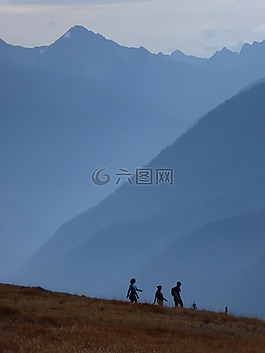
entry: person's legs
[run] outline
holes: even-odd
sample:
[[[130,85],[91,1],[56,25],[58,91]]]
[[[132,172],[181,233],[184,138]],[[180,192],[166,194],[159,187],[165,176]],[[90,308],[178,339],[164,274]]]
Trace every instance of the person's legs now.
[[[133,303],[137,303],[138,301],[137,300],[137,296],[133,293],[131,293],[129,297],[129,298],[132,304]]]
[[[181,298],[175,297],[174,298],[175,306],[178,307],[178,306],[183,307],[183,302]]]
[[[163,300],[159,299],[157,299],[157,301],[158,305],[163,306]]]

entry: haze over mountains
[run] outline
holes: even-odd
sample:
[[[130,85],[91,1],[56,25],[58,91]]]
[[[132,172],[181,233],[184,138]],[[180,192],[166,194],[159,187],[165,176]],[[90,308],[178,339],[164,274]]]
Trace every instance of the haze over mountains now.
[[[88,294],[98,296],[123,297],[129,276],[135,275],[145,290],[144,299],[151,301],[154,289],[158,283],[164,284],[164,293],[178,280],[183,281],[183,295],[186,305],[190,306],[194,300],[201,307],[223,310],[224,306],[236,302],[237,297],[233,297],[233,291],[227,292],[226,286],[236,277],[243,275],[249,266],[258,257],[263,255],[265,242],[265,170],[264,161],[265,142],[264,138],[265,128],[264,114],[265,104],[265,84],[263,83],[243,92],[216,108],[205,116],[173,144],[165,149],[148,164],[148,168],[174,168],[175,185],[162,184],[150,186],[127,183],[97,206],[62,225],[51,240],[45,244],[25,266],[14,276],[13,280],[32,285],[43,285],[51,288]],[[231,309],[238,313],[265,316],[262,304],[265,287],[259,282],[260,294],[251,306],[241,301],[241,306],[232,306]],[[252,287],[245,289],[246,293],[255,292],[255,282]]]
[[[29,256],[38,245],[48,238],[61,223],[95,204],[113,191],[116,187],[114,178],[107,187],[97,187],[89,180],[94,169],[106,166],[113,177],[120,167],[132,172],[149,161],[163,148],[172,142],[191,126],[205,113],[252,83],[265,77],[265,42],[244,45],[240,53],[234,53],[224,48],[208,60],[189,56],[177,51],[170,56],[161,54],[155,55],[142,48],[137,49],[123,47],[80,26],[75,26],[50,46],[30,49],[12,46],[0,40],[0,60],[1,146],[0,177],[1,207],[9,212],[2,212],[1,223],[1,248],[6,255],[3,260],[1,277],[12,271]],[[131,213],[127,194],[122,205],[116,193],[102,204],[108,205],[101,217],[93,208],[88,212],[96,216],[92,224],[85,214],[70,221],[75,233],[74,237],[67,223],[56,233],[62,235],[62,229],[66,229],[70,241],[65,241],[65,235],[52,239],[59,245],[54,246],[53,255],[49,253],[47,261],[56,261],[104,227],[104,222],[131,221],[143,218],[143,227],[164,230],[163,214],[149,222],[147,217],[152,217],[157,211],[157,204],[145,208],[144,218],[140,209]],[[176,210],[166,211],[171,215],[167,222],[171,241],[176,240],[176,232],[180,234],[193,230],[195,226],[187,227],[186,207],[192,208],[192,218],[199,219],[197,210],[190,206],[189,198],[194,196],[191,188],[182,200],[176,218]],[[143,248],[143,258],[150,256],[160,249],[161,240],[152,240],[149,253]],[[166,189],[158,195],[162,205],[171,189]],[[73,224],[80,226],[80,218],[87,226],[79,232]],[[125,225],[123,230],[135,238],[135,233]],[[211,206],[207,221],[215,221],[215,217],[211,218]],[[149,199],[148,188],[141,191]],[[204,226],[204,217],[196,226]],[[102,293],[101,288],[95,288],[95,293]],[[14,239],[12,247],[6,239]],[[166,162],[161,160],[161,164],[171,168]],[[22,252],[21,244],[28,244]],[[205,134],[205,141],[211,138]],[[112,212],[119,210],[114,217]],[[119,217],[124,213],[125,219]]]

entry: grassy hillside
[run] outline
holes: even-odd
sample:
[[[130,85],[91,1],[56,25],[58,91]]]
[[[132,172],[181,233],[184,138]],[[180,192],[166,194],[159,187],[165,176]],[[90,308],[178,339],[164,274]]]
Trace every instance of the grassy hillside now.
[[[0,285],[0,352],[11,353],[22,352],[29,353],[48,352],[46,353],[89,352],[97,353],[102,352],[136,352],[223,353],[248,353],[264,352],[265,342],[265,322],[256,319],[238,318],[222,313],[215,313],[190,309],[170,308],[163,308],[148,304],[132,304],[113,300],[109,301],[47,291],[41,288],[34,288],[5,285]]]

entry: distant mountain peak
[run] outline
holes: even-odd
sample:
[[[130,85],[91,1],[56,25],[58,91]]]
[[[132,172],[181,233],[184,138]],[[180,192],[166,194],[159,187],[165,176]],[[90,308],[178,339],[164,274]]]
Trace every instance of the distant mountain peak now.
[[[80,25],[76,25],[72,27],[62,36],[62,38],[67,39],[74,37],[84,37],[88,35],[90,31],[84,27]]]
[[[87,34],[89,32],[88,29],[81,25],[76,25],[72,27],[71,27],[68,32],[69,33],[73,34],[76,33],[76,34],[85,33]]]
[[[215,61],[221,62],[228,61],[226,60],[230,61],[233,57],[234,59],[238,54],[238,52],[234,52],[225,47],[224,46],[221,50],[214,53],[213,56],[211,56],[209,60],[212,62],[217,62]]]
[[[245,43],[242,47],[240,51],[240,54],[246,55],[250,54],[251,56],[253,52],[255,56],[257,53],[257,51],[262,52],[264,52],[265,44],[265,40],[264,40],[260,42],[255,41],[251,44],[247,43]]]
[[[207,60],[208,59],[198,57],[191,55],[187,55],[178,49],[171,53],[171,58],[178,62],[180,62],[187,63],[195,65],[199,65],[203,62]]]
[[[228,54],[234,53],[226,47],[223,47],[221,51],[221,53],[230,53]]]
[[[225,56],[233,54],[233,52],[227,48],[225,47],[224,47],[219,51],[218,51],[213,55],[219,55],[221,54],[222,56],[227,55]]]
[[[92,31],[80,25],[76,25],[72,27],[66,32],[66,33],[59,38],[56,42],[63,40],[67,40],[71,39],[75,42],[83,43],[84,41],[91,40],[89,41],[97,39],[98,40],[105,40],[107,39],[100,34],[95,33]]]
[[[81,25],[75,25],[69,29],[69,32],[75,32],[73,31],[78,32],[76,31],[81,32],[88,32],[88,29],[85,27]]]

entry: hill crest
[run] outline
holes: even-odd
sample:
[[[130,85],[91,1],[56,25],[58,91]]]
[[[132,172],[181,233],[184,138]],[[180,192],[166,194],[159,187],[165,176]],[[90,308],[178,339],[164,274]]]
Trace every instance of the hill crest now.
[[[233,351],[233,353],[262,352],[265,344],[265,322],[256,319],[244,318],[237,318],[228,314],[188,309],[165,308],[149,304],[131,304],[115,300],[107,300],[84,297],[47,291],[39,287],[22,287],[0,284],[0,296],[1,332],[0,341],[1,351],[17,353],[22,351],[29,352],[49,352],[54,351],[68,353],[75,351],[88,353],[101,352],[133,352],[142,353],[146,352],[177,353],[188,351],[195,353],[206,353],[226,351]]]

